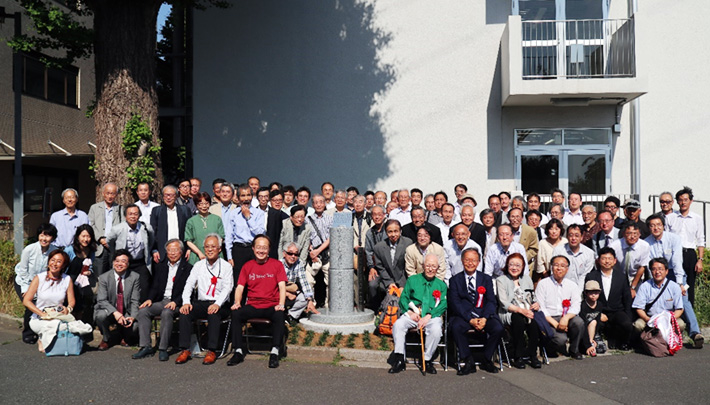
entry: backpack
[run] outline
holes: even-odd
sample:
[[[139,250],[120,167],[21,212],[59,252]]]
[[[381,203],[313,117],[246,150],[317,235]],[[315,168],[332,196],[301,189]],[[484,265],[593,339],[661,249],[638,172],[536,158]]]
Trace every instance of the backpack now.
[[[385,335],[392,336],[393,326],[397,319],[402,315],[399,307],[399,303],[401,292],[401,288],[391,287],[388,293],[381,303],[376,324],[380,335]]]

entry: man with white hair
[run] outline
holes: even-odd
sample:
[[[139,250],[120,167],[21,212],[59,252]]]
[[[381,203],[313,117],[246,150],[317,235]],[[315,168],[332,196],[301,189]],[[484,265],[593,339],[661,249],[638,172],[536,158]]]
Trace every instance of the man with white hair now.
[[[394,209],[389,215],[389,219],[394,219],[398,220],[402,227],[403,227],[411,222],[411,214],[410,197],[408,189],[400,189],[397,194],[397,200],[398,208]]]
[[[113,183],[106,183],[102,189],[102,194],[103,200],[92,205],[89,210],[88,217],[89,223],[93,228],[98,247],[95,253],[93,268],[95,275],[99,276],[107,270],[110,261],[106,237],[109,233],[112,227],[122,222],[124,216],[124,212],[121,206],[115,201],[118,193],[118,187]]]
[[[50,223],[56,227],[58,232],[54,244],[59,247],[71,246],[77,227],[89,223],[89,219],[86,213],[76,208],[78,201],[78,192],[72,188],[68,188],[63,191],[61,195],[65,208],[52,214],[50,218]]]

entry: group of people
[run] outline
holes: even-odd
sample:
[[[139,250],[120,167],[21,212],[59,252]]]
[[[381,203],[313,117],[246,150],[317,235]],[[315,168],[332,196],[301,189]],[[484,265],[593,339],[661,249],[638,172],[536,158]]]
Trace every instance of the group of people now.
[[[202,182],[194,177],[162,188],[162,205],[151,201],[151,185],[143,183],[135,190],[139,201],[123,207],[116,203],[117,186],[108,182],[102,189],[103,200],[91,206],[88,215],[77,209],[78,193],[70,188],[61,193],[65,207],[38,229],[38,242],[26,247],[17,266],[16,291],[28,308],[22,340],[30,344],[38,340],[30,318],[42,311],[40,293],[30,288],[33,280],[53,278],[47,264],[54,250],[63,251],[61,273],[70,276],[65,299],[69,312],[102,330],[99,350],[105,350],[120,339],[123,345],[138,337],[137,359],[154,355],[150,337],[153,316],[160,316],[159,360],[166,361],[174,317],[179,316],[179,354],[175,362],[182,365],[192,357],[189,348],[195,318],[208,320],[206,365],[215,362],[221,321],[231,316],[234,354],[227,364],[236,365],[243,361],[242,324],[252,317],[270,318],[274,329],[269,367],[278,367],[285,324],[316,310],[316,279],[328,284],[330,230],[334,213],[350,213],[354,230],[353,249],[366,273],[366,302],[374,310],[392,287],[402,289],[400,304],[403,314],[394,327],[395,357],[391,373],[405,369],[403,337],[412,326],[426,331],[426,370],[436,372],[432,360],[445,323],[449,328],[462,364],[458,373],[465,375],[477,370],[468,343],[471,334],[486,338],[481,368],[494,373],[492,357],[507,328],[516,368],[541,367],[536,352],[541,340],[546,343],[548,357],[560,352],[577,359],[603,351],[603,333],[612,348],[628,350],[634,329],[642,330],[649,318],[668,309],[687,327],[696,347],[704,343],[693,310],[695,275],[702,270],[704,242],[702,218],[689,210],[694,196],[689,188],[661,195],[661,211],[642,221],[639,201],[608,197],[599,213],[593,205],[582,205],[582,195],[571,192],[566,201],[562,190],[553,190],[549,213],[541,212],[541,197],[533,192],[524,198],[504,192],[488,197],[488,207],[476,215],[477,201],[464,184],[456,185],[452,202],[444,191],[426,195],[419,189],[384,191],[337,190],[327,181],[315,195],[306,187],[296,188],[275,183],[263,188],[255,176],[242,185],[234,185],[221,178],[213,181],[212,194],[201,191]],[[679,209],[673,210],[674,197]]]

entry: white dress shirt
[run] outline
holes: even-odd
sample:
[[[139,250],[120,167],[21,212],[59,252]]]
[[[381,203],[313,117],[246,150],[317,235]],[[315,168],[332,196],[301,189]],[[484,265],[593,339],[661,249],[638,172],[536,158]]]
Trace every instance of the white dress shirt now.
[[[448,284],[450,278],[462,271],[464,271],[463,264],[461,260],[461,255],[464,249],[473,248],[479,252],[479,259],[481,256],[482,249],[475,241],[468,239],[463,249],[460,250],[454,239],[449,239],[444,242],[444,249],[446,257],[446,260],[448,267],[446,272],[444,281]],[[476,270],[481,272],[481,267],[483,262],[481,259]]]
[[[579,314],[581,302],[581,291],[575,282],[565,278],[559,284],[553,276],[540,280],[535,291],[535,296],[540,306],[540,310],[547,316],[553,317],[562,315],[564,311],[563,300],[570,300],[571,305],[568,309],[567,313]]]
[[[179,225],[177,215],[177,205],[174,205],[172,209],[166,207],[167,217],[167,240],[175,239],[179,239]]]
[[[174,284],[174,279],[180,264],[180,259],[175,264],[171,264],[168,260],[168,276],[167,280],[164,294],[164,298],[170,300],[172,299],[172,292]]]
[[[621,271],[628,275],[630,282],[634,278],[640,267],[647,267],[650,259],[650,248],[648,243],[644,240],[639,239],[634,245],[629,246],[624,238],[613,241],[610,247],[613,248],[616,253],[617,263],[614,268]],[[627,248],[629,249],[630,259],[628,263],[625,259],[626,258]]]
[[[572,211],[567,210],[564,215],[563,218],[563,223],[567,225],[568,226],[573,224],[584,225],[584,221],[582,215],[581,209],[580,209],[575,213],[570,212]]]
[[[666,216],[667,224],[668,229],[673,233],[679,235],[681,238],[682,247],[692,249],[705,246],[705,240],[702,216],[690,211],[686,216],[682,216],[679,211],[674,211],[674,212]]]
[[[191,297],[193,289],[197,286],[197,299],[201,301],[215,301],[214,303],[220,306],[228,299],[234,284],[232,267],[225,259],[218,258],[213,265],[209,265],[206,259],[201,260],[194,265],[186,282],[182,299],[184,304],[191,304]],[[212,284],[212,277],[217,277],[216,285],[213,292],[211,288]]]
[[[402,210],[402,209],[398,207],[392,211],[389,215],[389,219],[395,219],[399,221],[402,227],[403,226],[411,222],[411,208],[407,208],[406,210]]]
[[[595,255],[593,251],[586,246],[580,244],[579,249],[576,253],[572,252],[569,243],[559,245],[553,249],[552,257],[560,255],[566,256],[570,261],[570,265],[565,278],[570,280],[577,284],[581,291],[583,289],[586,275],[593,270],[595,262]]]
[[[520,253],[523,257],[525,264],[524,274],[529,274],[529,267],[526,258],[526,251],[522,244],[515,242],[511,242],[511,243],[507,250],[504,250],[499,242],[497,242],[486,250],[484,272],[495,279],[504,274],[503,271],[508,256],[513,253]]]
[[[139,200],[134,203],[139,207],[141,213],[140,219],[138,220],[146,224],[150,224],[150,219],[153,207],[154,208],[160,205],[153,201],[148,200],[148,204],[144,204]]]

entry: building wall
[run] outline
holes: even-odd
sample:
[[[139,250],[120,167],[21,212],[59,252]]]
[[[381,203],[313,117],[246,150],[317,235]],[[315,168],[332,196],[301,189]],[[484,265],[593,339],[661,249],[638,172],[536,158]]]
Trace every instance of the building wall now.
[[[510,10],[510,1],[493,0],[466,2],[454,0],[430,2],[375,1],[293,2],[274,0],[263,2],[242,2],[227,10],[211,10],[195,13],[195,173],[207,179],[223,175],[236,182],[256,173],[263,180],[317,186],[326,178],[340,187],[352,185],[389,190],[401,187],[420,187],[426,192],[452,190],[455,183],[465,182],[480,201],[489,193],[514,189],[514,129],[528,127],[611,127],[616,121],[616,106],[564,107],[501,107],[500,41]],[[636,35],[638,72],[648,76],[649,93],[641,97],[642,200],[645,214],[651,210],[646,195],[666,189],[677,190],[684,183],[695,187],[697,198],[710,199],[710,187],[703,157],[708,143],[702,132],[707,106],[708,81],[704,79],[710,49],[693,40],[703,23],[705,2],[659,2],[640,2]],[[622,132],[614,135],[611,190],[614,194],[630,193],[630,117],[628,104],[619,110]],[[376,40],[371,51],[358,53],[362,44],[352,42],[350,34],[366,16],[356,40]],[[609,18],[626,18],[628,2],[614,0],[610,6]],[[378,82],[370,80],[378,68],[388,74]],[[367,74],[352,74],[354,58]],[[658,162],[684,162],[681,166]]]

